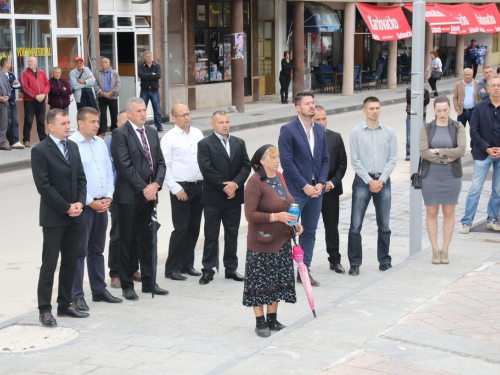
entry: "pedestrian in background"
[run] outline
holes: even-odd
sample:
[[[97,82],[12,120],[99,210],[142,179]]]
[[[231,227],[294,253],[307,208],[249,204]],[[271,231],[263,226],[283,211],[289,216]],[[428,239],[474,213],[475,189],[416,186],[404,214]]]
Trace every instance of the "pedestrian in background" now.
[[[429,85],[431,86],[433,97],[437,97],[438,96],[437,87],[437,81],[440,79],[441,75],[437,73],[434,73],[434,75],[439,75],[439,79],[435,76],[433,76],[433,72],[440,72],[442,75],[442,63],[439,57],[438,56],[437,51],[433,50],[434,51],[430,51],[430,54],[431,58],[428,65],[427,70],[431,72],[431,74],[428,80]]]
[[[78,55],[75,59],[76,68],[70,72],[70,83],[74,93],[74,97],[77,105],[78,110],[84,107],[91,107],[99,111],[95,97],[93,86],[95,83],[95,79],[90,69],[84,66],[84,59]]]
[[[140,96],[144,101],[147,107],[150,100],[152,105],[154,114],[154,124],[158,132],[163,132],[163,127],[162,127],[160,106],[159,87],[159,81],[162,77],[160,64],[154,63],[151,50],[144,53],[144,63],[138,67],[138,75],[141,80],[140,85],[141,89]]]
[[[484,100],[488,98],[489,98],[489,93],[487,89],[488,80],[493,76],[493,71],[492,67],[486,65],[483,69],[483,74],[484,78],[478,83],[478,92],[480,100]]]
[[[467,48],[466,51],[466,57],[467,67],[472,69],[473,71],[473,79],[475,79],[477,73],[478,67],[478,65],[476,60],[476,56],[478,48],[476,44],[476,40],[472,38],[471,43]]]
[[[469,124],[473,113],[474,107],[479,101],[478,81],[474,80],[472,69],[466,68],[463,73],[463,80],[458,81],[455,85],[453,96],[453,106],[458,115],[457,120],[465,127],[468,122]]]
[[[406,154],[405,161],[410,161],[410,157],[411,127],[411,98],[412,96],[411,91],[411,87],[407,87],[406,92],[406,111],[407,115],[406,120]],[[423,116],[423,123],[427,122],[426,121],[426,110],[427,106],[430,102],[430,95],[428,90],[424,88]]]
[[[281,61],[281,69],[279,78],[280,84],[280,90],[281,100],[282,104],[288,104],[288,93],[291,80],[293,72],[294,66],[293,60],[291,60],[289,51],[284,51],[284,57]]]
[[[426,226],[433,253],[432,264],[449,264],[448,250],[453,235],[455,223],[455,207],[458,203],[458,199],[462,185],[462,172],[461,157],[465,154],[466,144],[466,138],[465,129],[460,122],[451,120],[449,116],[451,110],[449,99],[445,96],[440,96],[434,100],[435,120],[423,125],[421,131],[419,145],[421,160],[422,194],[426,208]],[[438,217],[440,206],[443,214],[443,244],[441,249],[438,245]]]
[[[101,68],[97,71],[94,85],[94,89],[97,96],[100,114],[100,124],[98,134],[98,136],[103,137],[107,131],[108,123],[107,113],[109,108],[111,123],[110,128],[111,132],[117,127],[118,99],[121,87],[121,80],[118,72],[110,67],[110,60],[107,58],[101,58]]]
[[[278,169],[280,165],[280,156],[276,147],[268,144],[259,148],[255,153],[250,163],[256,173],[250,178],[244,192],[245,198],[245,216],[248,222],[246,266],[245,264],[245,280],[243,296],[243,305],[253,308],[256,319],[256,326],[255,331],[259,337],[269,337],[271,330],[280,330],[286,327],[277,320],[278,302],[283,301],[290,303],[296,303],[296,297],[291,242],[291,227],[290,222],[296,222],[296,216],[287,212],[290,206],[294,202]],[[298,222],[296,226],[298,236],[304,230]],[[264,305],[267,305],[267,318],[264,317]]]
[[[61,77],[62,72],[60,67],[55,67],[52,72],[52,77],[49,79],[50,89],[48,97],[48,103],[51,109],[57,108],[61,109],[65,111],[69,114],[69,106],[71,101],[72,89],[71,85],[67,80]]]

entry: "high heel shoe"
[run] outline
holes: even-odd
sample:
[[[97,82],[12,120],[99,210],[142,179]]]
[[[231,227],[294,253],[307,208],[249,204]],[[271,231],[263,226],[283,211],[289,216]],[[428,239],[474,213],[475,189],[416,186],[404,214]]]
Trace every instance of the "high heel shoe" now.
[[[448,250],[443,250],[442,248],[441,253],[441,263],[444,264],[449,264]]]
[[[432,252],[433,256],[432,257],[432,263],[435,264],[440,264],[442,263],[441,256],[441,251],[439,250],[434,250],[433,248]]]

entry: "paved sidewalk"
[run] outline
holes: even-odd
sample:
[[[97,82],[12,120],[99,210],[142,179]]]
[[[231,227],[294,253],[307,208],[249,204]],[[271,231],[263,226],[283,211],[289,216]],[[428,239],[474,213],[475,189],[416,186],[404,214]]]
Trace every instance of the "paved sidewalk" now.
[[[247,129],[288,122],[294,119],[297,115],[294,104],[282,105],[277,97],[275,101],[262,101],[245,104],[245,113],[230,113],[232,131]],[[317,104],[324,107],[329,115],[346,112],[361,110],[362,102],[367,96],[374,95],[380,99],[383,106],[406,101],[406,91],[407,85],[400,85],[395,89],[389,90],[384,83],[381,90],[372,89],[363,91],[352,96],[343,96],[339,94],[323,93],[317,93],[315,98]],[[31,148],[21,150],[14,150],[10,152],[2,152],[0,159],[0,172],[8,171],[30,167]],[[227,106],[207,109],[192,111],[193,125],[203,131],[206,136],[212,132],[211,124],[211,116],[215,110],[228,110]],[[438,85],[439,94],[450,95],[458,78],[451,78],[440,81]],[[164,123],[164,129],[168,130],[174,127],[173,123]],[[482,79],[482,75],[478,75],[477,79]],[[165,133],[159,133],[161,137]]]
[[[369,207],[363,230],[364,259],[360,276],[339,275],[328,269],[323,230],[319,230],[311,272],[322,285],[314,289],[318,318],[313,318],[301,285],[297,285],[298,304],[280,304],[278,319],[288,327],[266,339],[258,338],[253,330],[255,323],[252,310],[241,305],[243,284],[226,279],[219,273],[209,285],[200,286],[196,277],[180,282],[163,279],[163,266],[158,269],[159,284],[171,291],[167,297],[139,293],[140,301],[113,305],[93,302],[87,297],[91,311],[88,319],[57,318],[59,328],[41,328],[36,310],[0,324],[0,368],[2,374],[205,374],[335,374],[375,375],[388,374],[500,374],[500,233],[491,231],[475,231],[467,235],[456,235],[451,244],[449,265],[432,265],[426,231],[422,233],[424,251],[408,259],[408,183],[393,183],[393,192],[391,253],[394,268],[380,273],[376,259],[376,228],[373,205]],[[347,224],[350,214],[350,198],[341,202],[341,252],[346,267]],[[484,228],[489,179],[485,185],[476,217],[476,228]],[[244,272],[246,237],[239,237],[240,272]],[[464,181],[459,208],[470,185]],[[197,252],[195,267],[200,268],[201,254]],[[472,166],[468,165],[465,172],[469,174]]]

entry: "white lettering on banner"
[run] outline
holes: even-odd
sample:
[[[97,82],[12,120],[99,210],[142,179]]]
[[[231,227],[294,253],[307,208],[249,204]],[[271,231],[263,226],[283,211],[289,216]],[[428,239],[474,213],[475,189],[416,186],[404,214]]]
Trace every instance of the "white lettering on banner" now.
[[[389,17],[389,15],[384,19],[379,19],[376,15],[375,17],[377,18],[372,19],[371,15],[367,15],[368,19],[373,30],[392,30],[399,29],[399,26],[397,20]]]
[[[481,31],[480,28],[476,27],[470,27],[468,29],[470,34],[471,33],[476,33]]]
[[[474,14],[479,24],[484,25],[493,25],[497,23],[495,18],[494,17],[494,16],[488,14],[485,16]]]
[[[460,25],[451,25],[451,32],[460,32],[461,28],[460,29]]]
[[[431,29],[432,33],[441,33],[442,30],[440,26],[431,26]]]
[[[433,10],[428,10],[430,11],[426,11],[426,17],[445,17],[447,16],[439,11]]]
[[[454,17],[459,21],[460,21],[462,25],[469,25],[469,22],[467,17],[460,14],[459,13],[458,17]]]
[[[399,40],[400,39],[408,38],[412,36],[412,32],[410,31],[406,31],[408,32],[400,33],[396,33]]]

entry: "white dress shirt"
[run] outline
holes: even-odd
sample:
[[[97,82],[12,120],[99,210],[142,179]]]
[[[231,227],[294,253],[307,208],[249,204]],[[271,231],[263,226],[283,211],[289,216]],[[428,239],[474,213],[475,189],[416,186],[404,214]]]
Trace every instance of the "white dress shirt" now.
[[[313,128],[315,124],[313,120],[309,135],[307,134],[307,130],[300,117],[299,115],[298,118],[300,122],[303,127],[305,133],[308,140],[311,152],[311,154],[313,157],[314,159],[314,154],[315,140]],[[313,173],[311,180],[312,182],[314,179],[314,175]]]
[[[165,183],[172,194],[176,194],[184,188],[176,182],[195,182],[203,179],[202,175],[200,171],[197,159],[198,142],[204,138],[202,132],[196,128],[190,127],[189,134],[185,132],[176,125],[162,137],[160,144],[165,160],[166,167]]]
[[[139,143],[143,146],[141,135],[138,129],[141,129],[130,121],[129,121],[133,128],[135,133],[139,140]],[[145,130],[145,126],[143,126],[144,133],[146,140],[150,153],[152,162],[153,170],[154,172],[154,161],[152,156],[151,149],[147,135]]]
[[[67,139],[74,141],[78,146],[87,182],[87,190],[86,205],[88,205],[96,198],[112,198],[114,191],[114,177],[111,162],[109,156],[107,147],[103,139],[96,136],[92,137],[90,141],[86,140],[82,134],[77,131]]]

